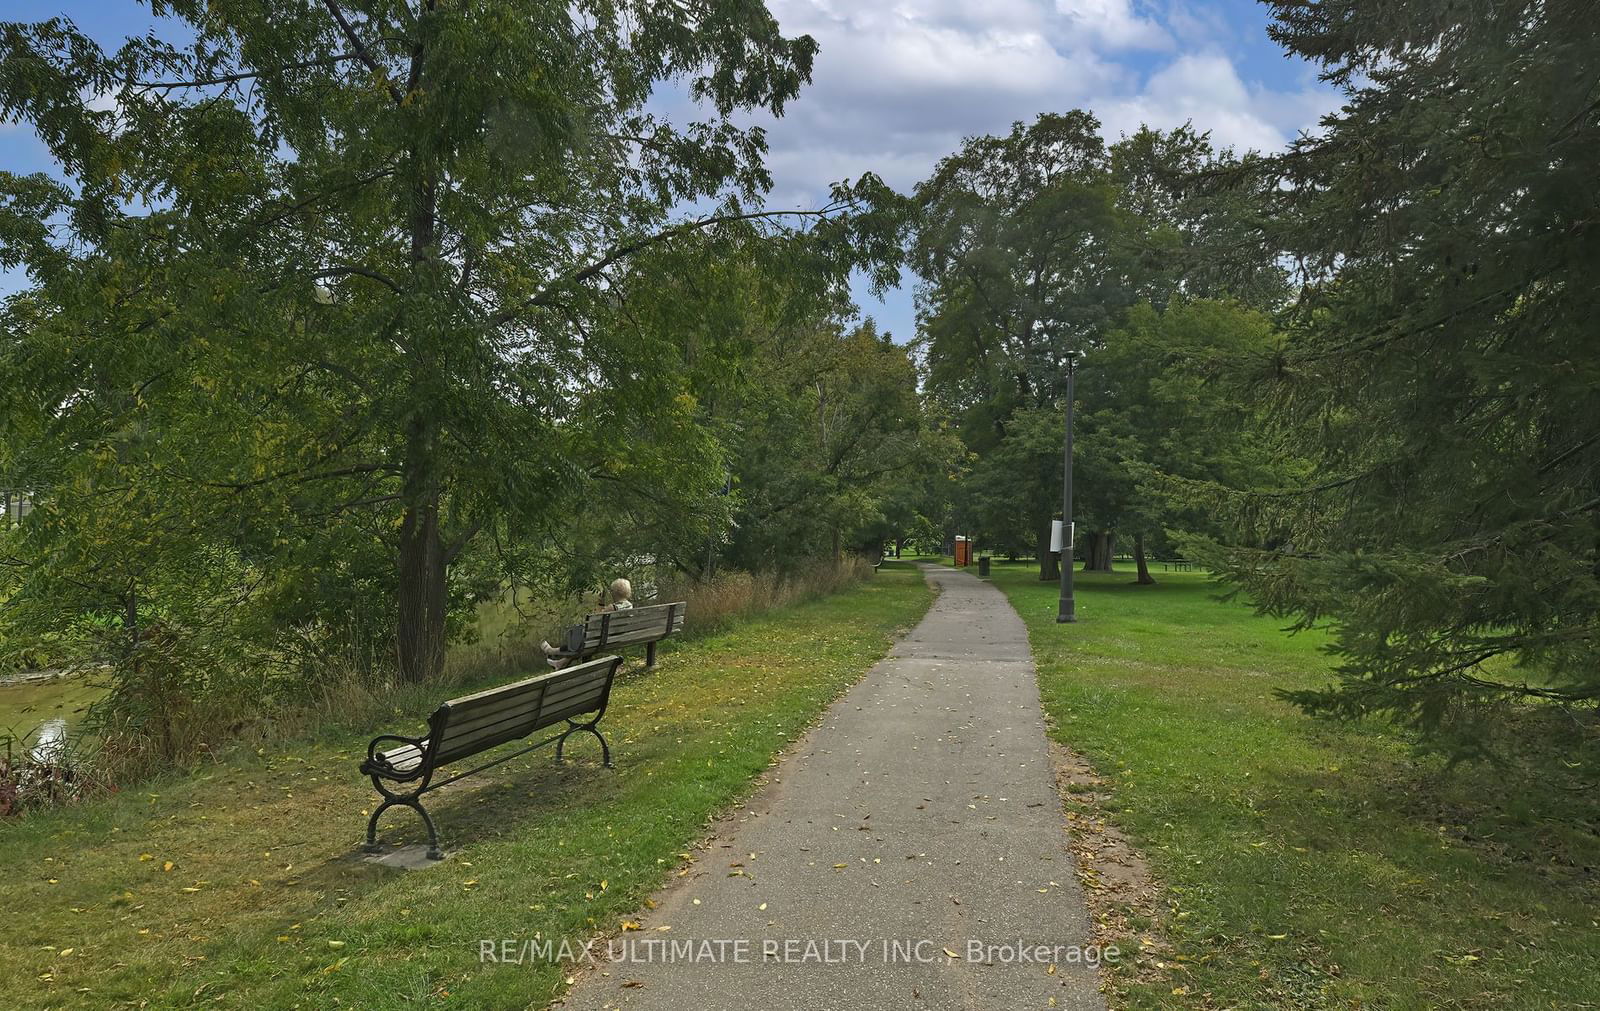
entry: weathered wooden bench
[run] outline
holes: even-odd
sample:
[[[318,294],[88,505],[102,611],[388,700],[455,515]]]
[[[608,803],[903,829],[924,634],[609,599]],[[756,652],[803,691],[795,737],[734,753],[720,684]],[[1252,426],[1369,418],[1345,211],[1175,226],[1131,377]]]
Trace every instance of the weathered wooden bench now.
[[[565,739],[576,731],[590,731],[601,743],[605,767],[613,768],[608,745],[596,725],[604,715],[621,657],[606,656],[557,671],[444,702],[429,716],[427,736],[414,738],[396,735],[380,735],[369,744],[369,753],[360,768],[384,799],[369,818],[365,850],[379,853],[376,833],[379,816],[391,806],[409,806],[421,816],[429,833],[429,859],[443,859],[434,822],[419,800],[422,795],[554,742],[556,760],[561,762]],[[566,729],[534,744],[437,782],[433,776],[441,769],[564,722]],[[379,751],[380,743],[395,742],[398,746]]]
[[[565,659],[584,660],[599,653],[643,643],[646,647],[647,666],[655,667],[657,643],[682,630],[686,605],[680,602],[644,606],[589,615],[583,622],[569,628],[560,650],[551,656],[552,662]]]

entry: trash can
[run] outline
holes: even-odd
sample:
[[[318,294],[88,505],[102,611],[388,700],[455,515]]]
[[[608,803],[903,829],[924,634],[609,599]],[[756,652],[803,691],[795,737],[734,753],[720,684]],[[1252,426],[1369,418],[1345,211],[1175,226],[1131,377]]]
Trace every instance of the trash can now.
[[[991,560],[989,556],[980,556],[978,562],[978,574],[980,578],[988,578],[990,574],[990,562]]]

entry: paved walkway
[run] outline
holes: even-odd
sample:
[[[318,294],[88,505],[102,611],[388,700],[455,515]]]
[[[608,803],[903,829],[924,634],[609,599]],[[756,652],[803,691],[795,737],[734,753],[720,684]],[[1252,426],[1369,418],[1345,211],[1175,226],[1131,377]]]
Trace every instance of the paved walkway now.
[[[1018,960],[1015,946],[1088,946],[1089,922],[1065,838],[1024,625],[1000,592],[967,573],[928,565],[925,573],[943,591],[923,621],[847,695],[835,704],[747,807],[729,821],[689,874],[657,897],[658,907],[615,943],[633,945],[629,961],[606,964],[578,982],[565,1007],[587,1009],[619,1007],[705,1011],[900,1009],[1104,1008],[1095,973],[1064,949],[1056,963]],[[1010,944],[1012,952],[969,947]]]

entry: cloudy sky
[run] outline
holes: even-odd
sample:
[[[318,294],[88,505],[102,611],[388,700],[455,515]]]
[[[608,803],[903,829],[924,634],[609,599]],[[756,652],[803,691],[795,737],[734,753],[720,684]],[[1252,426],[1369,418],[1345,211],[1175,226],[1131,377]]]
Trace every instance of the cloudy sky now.
[[[768,0],[787,32],[811,34],[821,44],[812,84],[781,120],[767,123],[775,187],[769,207],[816,207],[832,182],[873,170],[894,186],[908,190],[965,137],[1006,131],[1012,122],[1079,106],[1096,112],[1111,140],[1143,123],[1169,128],[1190,120],[1222,146],[1275,150],[1337,106],[1336,97],[1305,63],[1288,59],[1266,36],[1267,11],[1252,0]],[[145,6],[125,0],[7,0],[4,19],[31,20],[66,14],[106,45],[152,26]],[[0,125],[0,167],[17,172],[49,168],[48,157],[27,128]],[[913,335],[911,278],[881,303],[858,291],[864,310],[903,341]]]

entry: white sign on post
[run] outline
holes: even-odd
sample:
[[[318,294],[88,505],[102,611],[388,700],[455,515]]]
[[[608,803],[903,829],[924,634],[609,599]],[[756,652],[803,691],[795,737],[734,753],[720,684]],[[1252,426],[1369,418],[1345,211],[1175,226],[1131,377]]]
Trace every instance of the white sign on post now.
[[[1063,522],[1052,520],[1052,527],[1050,549],[1053,552],[1071,551],[1074,546],[1075,523],[1066,525],[1065,536],[1065,545],[1063,549]]]

